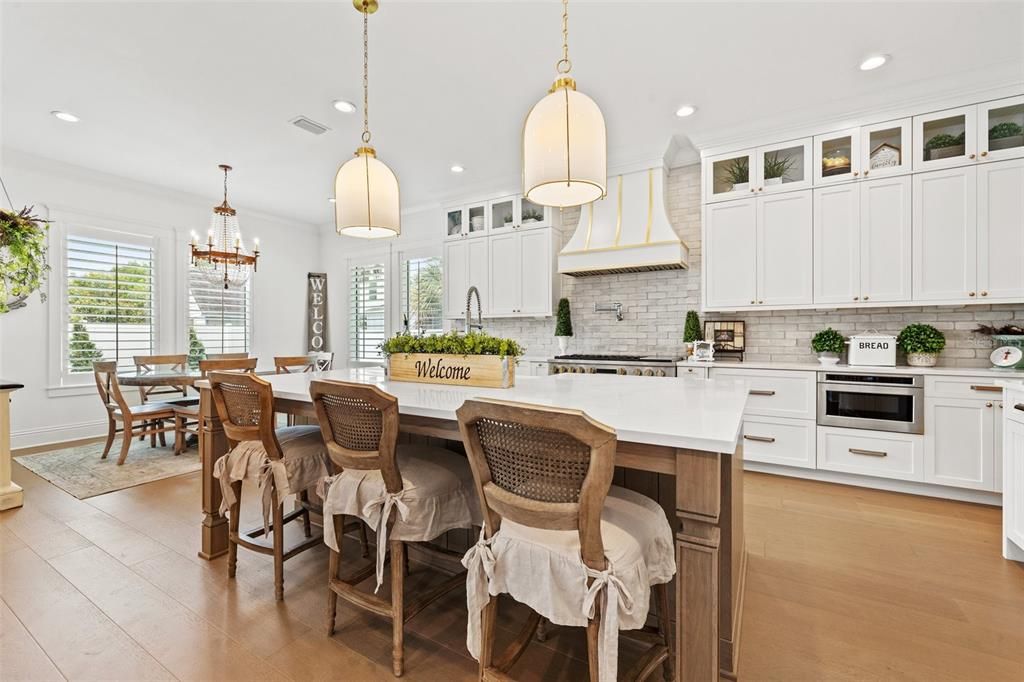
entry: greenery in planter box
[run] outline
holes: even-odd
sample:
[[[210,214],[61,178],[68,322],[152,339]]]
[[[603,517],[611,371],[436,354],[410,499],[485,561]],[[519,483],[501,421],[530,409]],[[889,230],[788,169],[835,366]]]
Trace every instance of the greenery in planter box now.
[[[33,207],[27,207],[16,213],[0,209],[0,313],[8,312],[12,305],[17,306],[33,292],[41,289],[45,282],[49,266],[47,262],[47,238],[48,222],[31,214]],[[40,291],[40,299],[45,301],[45,294]]]
[[[946,340],[943,334],[931,325],[915,323],[909,325],[902,330],[897,337],[897,343],[900,349],[907,353],[939,354],[946,346]]]
[[[795,157],[786,156],[780,159],[778,150],[771,155],[764,156],[764,179],[784,178],[788,172],[795,164]]]
[[[558,304],[556,320],[555,336],[565,336],[569,337],[573,336],[573,331],[571,317],[570,304],[568,298],[561,298]]]
[[[816,333],[811,341],[811,346],[814,352],[819,353],[834,353],[838,354],[842,353],[845,348],[846,340],[842,334],[830,327]]]
[[[1015,122],[1010,121],[997,124],[989,129],[989,139],[992,140],[1024,135],[1024,128]]]
[[[732,160],[724,169],[725,180],[734,185],[745,183],[749,182],[749,162],[748,157],[744,156]]]
[[[683,339],[684,343],[691,343],[697,341],[703,340],[703,333],[701,324],[698,315],[696,311],[691,310],[686,313]]]
[[[400,333],[382,343],[379,347],[383,355],[425,353],[463,355],[493,355],[516,358],[523,355],[525,349],[519,343],[512,339],[495,337],[482,332],[472,332],[468,334],[463,334],[453,331],[445,334],[420,336],[404,333]]]
[[[964,135],[956,136],[944,133],[940,133],[927,140],[924,146],[927,150],[937,149],[956,146],[960,145],[964,143]]]

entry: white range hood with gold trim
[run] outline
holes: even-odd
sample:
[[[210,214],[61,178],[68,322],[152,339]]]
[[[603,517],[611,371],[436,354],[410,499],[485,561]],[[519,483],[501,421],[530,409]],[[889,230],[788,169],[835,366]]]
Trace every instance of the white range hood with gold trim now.
[[[688,268],[688,247],[681,241],[669,221],[664,190],[666,175],[664,168],[652,168],[608,178],[607,197],[581,207],[580,220],[575,232],[558,256],[558,272],[574,276],[586,276]]]

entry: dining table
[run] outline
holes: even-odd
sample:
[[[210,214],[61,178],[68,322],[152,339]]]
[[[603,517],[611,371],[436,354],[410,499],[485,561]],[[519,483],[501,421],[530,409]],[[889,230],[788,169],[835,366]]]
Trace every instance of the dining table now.
[[[676,575],[674,589],[676,680],[709,682],[736,678],[742,597],[746,564],[742,517],[743,445],[743,414],[749,389],[745,381],[565,374],[517,378],[513,388],[486,388],[394,381],[381,369],[354,368],[264,377],[272,386],[274,411],[316,423],[316,413],[309,391],[310,380],[322,379],[371,384],[398,399],[400,437],[447,442],[456,450],[462,443],[455,411],[468,399],[497,399],[580,410],[613,428],[617,432],[616,470],[635,470],[658,480],[649,490],[675,520]],[[200,392],[202,483],[200,557],[211,560],[228,552],[228,521],[221,513],[221,489],[213,474],[216,462],[229,448],[206,380],[194,383]]]

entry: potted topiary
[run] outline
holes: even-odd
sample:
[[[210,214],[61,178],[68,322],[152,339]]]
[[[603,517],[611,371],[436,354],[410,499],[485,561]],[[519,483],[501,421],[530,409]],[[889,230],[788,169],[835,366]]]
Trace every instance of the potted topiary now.
[[[1011,121],[999,123],[989,129],[989,150],[993,151],[1024,146],[1024,128],[1020,125]]]
[[[689,310],[686,314],[683,339],[686,349],[686,357],[693,355],[693,350],[694,342],[704,340],[702,328],[697,312],[693,310]]]
[[[49,268],[47,261],[47,238],[48,222],[32,214],[32,207],[26,207],[17,213],[0,209],[0,314],[24,306],[27,298],[44,285]],[[40,291],[40,298],[45,302],[45,294]]]
[[[834,365],[838,364],[841,354],[845,348],[846,340],[842,334],[830,327],[816,333],[811,341],[812,350],[816,352],[818,356],[819,363],[823,365]]]
[[[930,138],[924,145],[926,160],[933,160],[963,155],[965,138],[964,134],[956,136],[945,133],[940,133]]]
[[[725,180],[731,185],[730,191],[744,191],[748,189],[749,185],[749,162],[748,157],[744,156],[733,159],[724,169]]]
[[[935,366],[938,356],[945,346],[946,340],[943,334],[931,325],[915,323],[909,325],[902,330],[897,337],[897,345],[906,353],[908,365],[915,366]]]
[[[559,349],[561,355],[565,355],[567,351],[568,343],[569,338],[573,336],[573,331],[571,317],[570,304],[568,298],[560,298],[557,310],[555,334],[558,341]]]

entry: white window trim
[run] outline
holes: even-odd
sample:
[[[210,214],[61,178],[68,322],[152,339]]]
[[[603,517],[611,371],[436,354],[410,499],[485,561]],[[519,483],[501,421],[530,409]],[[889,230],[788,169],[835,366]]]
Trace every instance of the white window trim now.
[[[384,276],[385,288],[384,315],[384,339],[392,337],[394,327],[392,323],[397,295],[393,282],[398,269],[394,267],[391,245],[371,254],[362,254],[357,258],[348,258],[345,274],[345,283],[346,293],[344,303],[343,319],[345,323],[344,346],[344,358],[347,365],[351,367],[380,367],[385,364],[385,360],[353,360],[351,353],[351,330],[349,326],[351,321],[350,309],[352,294],[351,288],[352,278],[352,271],[354,267],[383,263],[385,270]]]
[[[401,291],[402,265],[403,260],[408,260],[422,258],[437,258],[441,261],[442,273],[444,268],[443,257],[443,247],[439,244],[425,246],[419,246],[395,251],[392,256],[391,268],[392,274],[388,276],[388,282],[393,293],[388,295],[388,300],[392,303],[391,310],[389,332],[388,336],[393,335],[395,331],[403,330]],[[444,311],[444,303],[446,296],[443,289],[444,280],[442,275],[442,326],[445,322]]]

